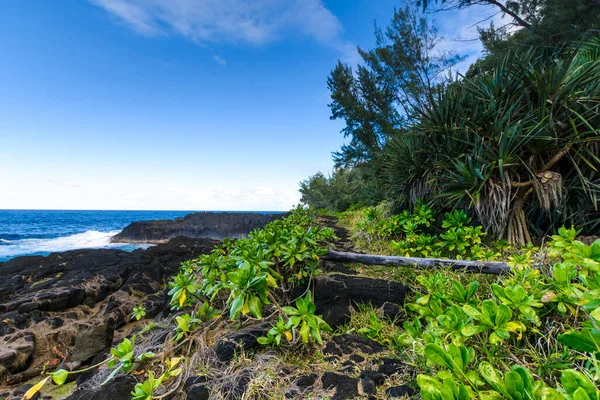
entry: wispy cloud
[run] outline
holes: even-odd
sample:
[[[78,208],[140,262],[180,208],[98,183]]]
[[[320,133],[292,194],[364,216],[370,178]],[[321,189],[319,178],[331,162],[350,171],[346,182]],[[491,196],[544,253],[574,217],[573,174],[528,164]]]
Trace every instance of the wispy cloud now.
[[[341,39],[342,25],[334,14],[326,8],[321,0],[147,0],[89,0],[117,17],[123,22],[142,35],[153,36],[175,33],[201,44],[227,42],[239,42],[260,45],[280,40],[292,33],[300,33],[311,37],[321,43],[333,43],[333,47],[341,47]]]
[[[441,11],[436,13],[432,13],[428,15],[429,19],[435,20],[435,25],[439,30],[440,35],[443,37],[442,41],[437,45],[436,50],[441,51],[452,51],[457,53],[466,57],[465,60],[455,66],[452,71],[463,73],[467,71],[469,66],[482,56],[483,47],[479,38],[478,28],[487,28],[491,22],[496,26],[501,26],[507,23],[508,17],[503,16],[494,6],[474,6],[458,10]]]
[[[227,61],[223,58],[217,55],[213,55],[212,57],[213,61],[214,61],[219,64],[223,66],[225,66],[227,65]]]

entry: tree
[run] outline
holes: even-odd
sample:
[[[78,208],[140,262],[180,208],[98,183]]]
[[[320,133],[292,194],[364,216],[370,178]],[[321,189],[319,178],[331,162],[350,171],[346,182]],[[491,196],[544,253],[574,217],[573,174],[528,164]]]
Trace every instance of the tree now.
[[[370,205],[374,205],[380,202],[384,199],[384,194],[381,187],[378,184],[378,180],[374,178],[372,168],[356,167],[345,169],[341,168],[334,171],[331,176],[327,177],[320,172],[310,177],[306,180],[300,183],[301,202],[315,209],[325,209],[331,212],[336,212],[343,211],[354,205],[366,206]]]
[[[387,149],[386,172],[395,182],[392,194],[398,196],[416,192],[443,206],[471,208],[489,233],[518,245],[531,241],[527,212],[531,222],[538,213],[546,215],[546,223],[583,225],[600,223],[597,198],[600,193],[600,159],[598,151],[600,140],[600,40],[590,40],[548,59],[537,57],[532,51],[507,55],[501,64],[492,71],[439,88],[431,97],[430,106],[422,110],[419,121],[410,128],[406,136],[391,141]],[[571,204],[577,198],[576,207]]]
[[[533,50],[539,55],[549,55],[555,52],[557,48],[567,48],[569,44],[577,41],[586,32],[600,33],[600,1],[594,0],[432,0],[417,0],[417,4],[425,9],[440,11],[479,6],[488,6],[489,14],[482,20],[487,20],[499,14],[505,15],[507,22],[499,27],[492,23],[486,28],[479,28],[480,38],[484,47],[485,57],[477,61],[469,70],[468,75],[473,76],[482,71],[492,69],[499,64],[509,51],[516,51],[524,49]]]
[[[388,141],[391,137],[404,131],[408,123],[414,119],[414,109],[425,105],[429,91],[443,80],[446,71],[462,59],[453,53],[436,54],[433,50],[439,41],[437,30],[413,7],[408,5],[395,10],[391,25],[384,31],[376,27],[376,48],[368,51],[358,48],[365,65],[359,65],[355,72],[352,67],[338,62],[327,81],[331,94],[332,119],[343,119],[347,123],[343,131],[344,137],[350,137],[350,143],[342,147],[341,151],[333,154],[337,166],[353,166],[367,162],[381,156]]]
[[[441,10],[445,10],[462,9],[473,6],[491,6],[497,9],[496,13],[500,12],[509,16],[512,20],[508,25],[529,29],[535,29],[534,25],[539,16],[541,6],[544,0],[435,0],[431,1],[427,0],[417,0],[417,5],[422,6],[424,10],[431,6],[433,3],[442,5]]]

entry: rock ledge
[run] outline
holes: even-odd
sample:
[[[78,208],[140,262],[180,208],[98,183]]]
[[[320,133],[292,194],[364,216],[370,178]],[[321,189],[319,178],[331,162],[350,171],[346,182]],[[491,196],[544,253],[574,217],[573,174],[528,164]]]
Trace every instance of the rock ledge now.
[[[287,215],[283,213],[249,213],[205,212],[192,214],[173,220],[158,220],[134,222],[126,227],[110,240],[115,243],[132,243],[153,244],[164,243],[175,237],[204,238],[221,240],[227,236],[235,239],[244,237],[250,232],[255,229],[264,227],[268,223]]]

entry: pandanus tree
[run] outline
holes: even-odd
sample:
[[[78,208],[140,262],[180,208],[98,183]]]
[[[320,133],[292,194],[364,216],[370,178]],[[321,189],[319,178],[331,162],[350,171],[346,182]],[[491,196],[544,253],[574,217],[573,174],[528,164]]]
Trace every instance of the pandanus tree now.
[[[464,79],[441,86],[430,95],[429,104],[418,110],[418,118],[408,131],[392,138],[386,149],[386,163],[388,182],[392,191],[406,199],[426,197],[445,206],[471,208],[489,233],[519,246],[531,240],[530,228],[534,219],[555,222],[546,225],[550,228],[566,223],[600,225],[600,215],[597,208],[600,186],[600,40],[590,39],[567,51],[562,51],[549,59],[536,57],[532,52],[510,54],[492,71],[471,79]]]

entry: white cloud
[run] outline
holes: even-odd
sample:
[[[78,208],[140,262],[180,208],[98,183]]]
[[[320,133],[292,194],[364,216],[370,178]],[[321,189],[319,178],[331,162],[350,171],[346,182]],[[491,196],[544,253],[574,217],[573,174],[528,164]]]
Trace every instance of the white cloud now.
[[[175,33],[199,43],[242,42],[261,45],[280,40],[291,32],[297,32],[312,37],[317,41],[337,47],[342,30],[341,24],[334,14],[325,7],[321,0],[145,0],[89,0],[117,17],[136,31],[141,34],[150,36]]]
[[[492,6],[473,6],[458,10],[450,10],[428,15],[430,19],[435,20],[435,25],[443,39],[435,48],[439,51],[453,51],[460,55],[466,56],[465,60],[455,66],[452,71],[463,73],[467,71],[469,66],[482,56],[483,47],[479,38],[478,28],[487,28],[492,21],[496,27],[506,24],[509,20],[509,18],[499,13],[497,8]]]
[[[231,179],[223,183],[203,182],[186,183],[178,182],[158,182],[151,179],[145,180],[130,176],[99,176],[86,181],[67,176],[44,177],[37,173],[23,171],[9,177],[3,181],[3,189],[0,193],[0,209],[87,209],[136,210],[140,209],[155,210],[206,210],[263,211],[286,211],[299,202],[300,196],[297,189],[297,178],[293,178],[284,183],[266,182],[268,186],[251,183],[244,184]],[[0,173],[4,172],[0,164]]]
[[[227,61],[221,57],[217,55],[213,55],[212,57],[213,61],[214,61],[219,64],[223,66],[225,66],[227,65]]]

